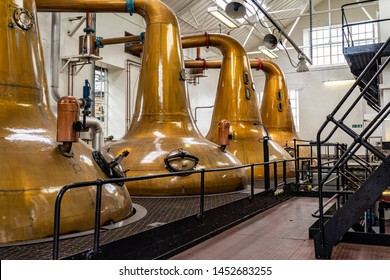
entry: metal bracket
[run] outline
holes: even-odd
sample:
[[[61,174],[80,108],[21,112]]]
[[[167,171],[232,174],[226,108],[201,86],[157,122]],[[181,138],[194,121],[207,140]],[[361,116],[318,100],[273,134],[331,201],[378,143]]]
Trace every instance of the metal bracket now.
[[[68,30],[68,36],[72,37],[77,31],[84,23],[86,21],[86,17],[84,16],[80,16],[78,17],[68,18],[69,23],[70,22],[77,21],[77,20],[79,21],[75,27],[71,30]]]
[[[62,74],[64,71],[69,65],[70,64],[73,66],[81,66],[75,73],[74,75],[77,75],[86,64],[90,64],[92,61],[101,60],[102,58],[98,56],[92,55],[76,55],[68,57],[63,57],[62,60],[64,63],[60,71]]]

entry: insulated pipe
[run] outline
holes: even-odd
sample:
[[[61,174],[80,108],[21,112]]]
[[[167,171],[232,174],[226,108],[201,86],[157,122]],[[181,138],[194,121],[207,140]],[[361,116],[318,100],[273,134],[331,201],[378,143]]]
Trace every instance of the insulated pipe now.
[[[51,38],[51,66],[50,70],[51,78],[51,85],[50,83],[51,95],[57,104],[61,97],[59,93],[59,77],[60,73],[59,69],[60,53],[60,45],[61,27],[60,22],[61,24],[61,13],[57,12],[53,12],[52,15]]]

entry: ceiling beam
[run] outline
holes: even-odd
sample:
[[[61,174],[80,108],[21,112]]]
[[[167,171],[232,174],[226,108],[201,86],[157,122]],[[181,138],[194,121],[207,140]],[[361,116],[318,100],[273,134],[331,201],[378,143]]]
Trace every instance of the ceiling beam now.
[[[292,36],[291,35],[295,28],[301,18],[301,16],[306,10],[310,3],[310,1],[308,1],[304,7],[302,9],[299,16],[297,17],[292,26],[289,32],[288,31],[288,36]],[[285,45],[287,41],[287,39],[285,39],[283,43],[283,45]]]

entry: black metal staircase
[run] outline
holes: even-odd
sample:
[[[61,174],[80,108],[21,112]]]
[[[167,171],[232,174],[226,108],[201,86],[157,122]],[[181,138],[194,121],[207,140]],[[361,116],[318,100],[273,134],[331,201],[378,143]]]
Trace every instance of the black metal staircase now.
[[[340,242],[345,233],[355,224],[358,219],[364,215],[365,211],[379,199],[383,191],[387,189],[390,184],[390,165],[385,162],[383,162],[369,177],[354,194],[350,196],[346,202],[342,205],[324,225],[323,230],[314,236],[316,258],[321,258],[330,259],[331,257],[333,246]],[[390,156],[386,159],[390,160]]]
[[[362,72],[375,55],[383,45],[382,43],[377,43],[358,45],[360,43],[354,41],[351,30],[353,27],[376,24],[377,23],[388,20],[389,19],[381,19],[349,24],[344,9],[349,6],[360,5],[365,3],[376,2],[376,0],[371,0],[369,1],[362,1],[343,5],[341,9],[342,11],[342,28],[343,38],[342,43],[343,53],[354,77],[357,78]],[[369,106],[379,113],[381,104],[379,90],[379,85],[380,81],[377,77],[375,80],[367,90],[364,96],[363,96]],[[373,77],[379,68],[381,58],[386,56],[390,56],[390,48],[386,48],[383,52],[381,57],[379,57],[372,66],[366,73],[359,82],[359,89],[362,91]]]
[[[354,46],[349,46],[344,48],[344,56],[349,66],[354,77],[357,78],[362,72],[378,51],[383,44],[370,44],[372,45]],[[377,112],[379,112],[380,108],[379,81],[377,77],[373,84],[368,89],[364,97],[368,105],[372,108]],[[374,76],[377,71],[379,67],[380,63],[379,58],[372,67],[372,68],[368,70],[366,74],[359,83],[359,87],[361,91],[365,88],[369,81]],[[385,51],[384,55],[389,55]]]
[[[343,237],[365,213],[380,197],[383,191],[390,186],[390,156],[388,157],[371,144],[368,139],[390,113],[390,103],[384,105],[381,109],[378,104],[378,115],[363,130],[359,135],[347,126],[344,122],[348,116],[356,106],[362,98],[371,98],[369,90],[376,86],[380,75],[390,61],[390,57],[385,53],[390,44],[390,37],[378,50],[373,56],[370,61],[358,76],[354,84],[330,115],[328,115],[326,120],[317,133],[317,158],[319,201],[319,211],[318,231],[314,236],[315,254],[316,258],[327,259],[331,258],[333,246],[337,244]],[[323,192],[325,184],[331,176],[340,170],[352,158],[353,158],[360,147],[363,147],[379,158],[382,163],[372,172],[355,192],[345,188],[334,192],[337,199],[342,198],[342,203],[338,203],[336,209],[330,213],[325,211],[324,194]],[[345,149],[331,170],[324,171],[322,167],[321,150],[321,145],[326,145],[337,130],[341,130],[352,138],[353,142],[349,147]],[[364,88],[356,99],[352,101],[352,106],[347,105],[347,100],[351,99],[352,93],[358,85]],[[334,124],[332,130],[324,140],[321,136],[323,132],[330,124]],[[387,56],[380,66],[376,63],[380,58]],[[363,83],[369,73],[373,73],[371,77]],[[346,109],[343,114],[341,109]],[[341,118],[335,119],[340,114]],[[377,66],[377,70],[373,71]]]

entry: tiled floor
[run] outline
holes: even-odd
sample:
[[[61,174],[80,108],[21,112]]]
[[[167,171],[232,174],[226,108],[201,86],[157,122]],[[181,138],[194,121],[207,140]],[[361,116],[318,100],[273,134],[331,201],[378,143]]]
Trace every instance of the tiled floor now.
[[[313,240],[309,240],[308,235],[308,229],[316,221],[310,214],[316,211],[318,204],[317,198],[309,198],[295,197],[260,214],[208,240],[173,257],[174,260],[186,259],[193,260],[206,260],[215,259],[228,260],[233,259],[250,260],[257,259],[280,260],[308,260],[315,259]],[[350,260],[357,259],[390,260],[390,247],[374,246],[341,243],[333,248],[332,259],[341,259]]]

